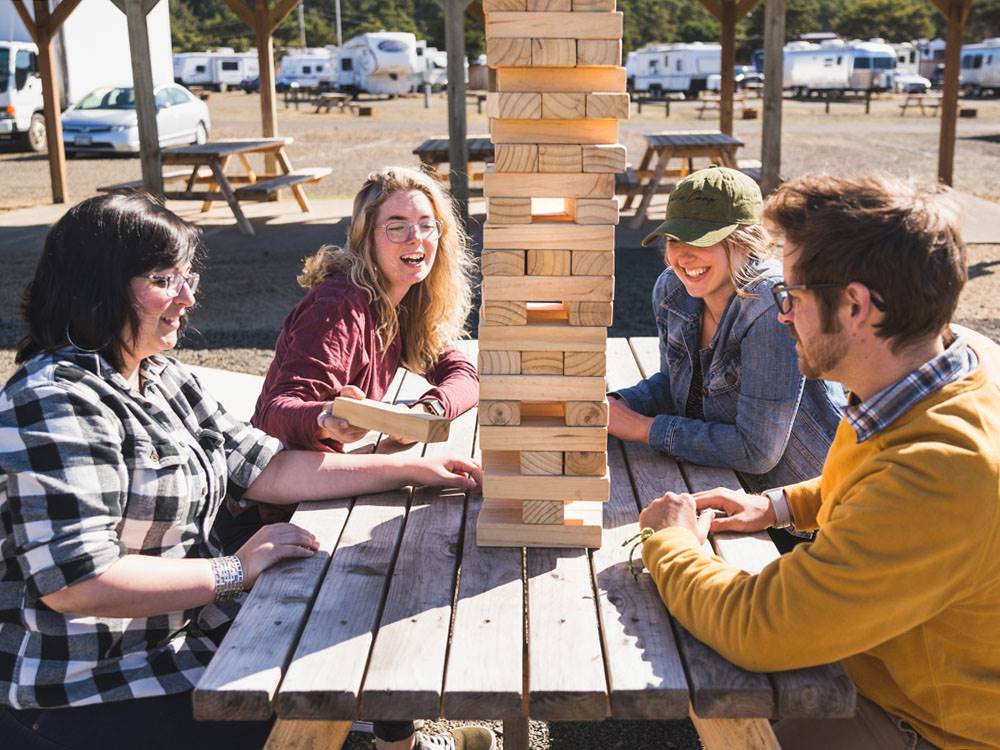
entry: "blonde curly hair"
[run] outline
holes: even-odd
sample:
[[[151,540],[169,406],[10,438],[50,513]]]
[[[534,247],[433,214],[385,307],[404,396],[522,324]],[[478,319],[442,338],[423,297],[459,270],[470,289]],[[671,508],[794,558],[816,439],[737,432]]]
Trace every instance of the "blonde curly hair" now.
[[[466,322],[472,303],[471,273],[472,263],[468,250],[468,239],[457,216],[450,196],[433,177],[415,169],[397,166],[370,173],[354,200],[352,218],[345,247],[326,245],[306,260],[297,282],[306,289],[312,289],[334,273],[346,273],[354,284],[365,291],[375,314],[377,335],[382,348],[388,347],[398,334],[402,337],[402,364],[417,373],[430,371],[441,354],[453,341],[466,335]],[[388,281],[375,260],[374,232],[380,207],[394,192],[419,190],[430,200],[435,217],[444,223],[434,263],[427,278],[411,287],[397,308],[391,301]]]

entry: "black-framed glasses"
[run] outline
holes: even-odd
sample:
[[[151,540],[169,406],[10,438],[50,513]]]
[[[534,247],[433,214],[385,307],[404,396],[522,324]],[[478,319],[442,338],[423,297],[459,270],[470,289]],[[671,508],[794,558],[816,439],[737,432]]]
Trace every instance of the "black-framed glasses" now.
[[[439,237],[442,233],[444,224],[442,220],[436,219],[426,219],[413,223],[409,223],[401,221],[391,221],[378,227],[383,229],[388,241],[398,244],[408,242],[414,234],[420,240]]]
[[[183,285],[187,285],[192,295],[196,293],[200,282],[200,274],[196,273],[192,273],[186,275],[178,273],[168,273],[166,274],[145,274],[140,277],[147,279],[156,287],[166,292],[167,296],[172,298],[179,295]]]
[[[790,285],[783,283],[777,283],[772,287],[771,292],[777,308],[783,314],[789,314],[793,307],[794,298],[789,292],[822,288],[844,288],[847,284],[839,283],[825,283]],[[872,304],[881,312],[886,312],[885,304],[877,293],[869,288]]]

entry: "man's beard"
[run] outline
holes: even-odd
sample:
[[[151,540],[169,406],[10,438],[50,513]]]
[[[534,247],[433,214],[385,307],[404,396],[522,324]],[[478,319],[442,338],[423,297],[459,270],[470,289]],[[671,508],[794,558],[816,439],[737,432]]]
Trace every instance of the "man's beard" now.
[[[827,377],[841,361],[847,353],[848,346],[842,335],[835,333],[820,333],[807,347],[798,336],[793,326],[789,326],[789,333],[797,343],[798,364],[800,371],[805,378],[816,380]]]

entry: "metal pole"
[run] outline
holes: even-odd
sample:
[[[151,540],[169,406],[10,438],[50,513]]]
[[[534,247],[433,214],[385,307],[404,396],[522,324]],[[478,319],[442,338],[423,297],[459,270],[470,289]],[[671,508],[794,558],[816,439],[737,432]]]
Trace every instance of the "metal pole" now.
[[[298,15],[300,46],[304,49],[307,47],[304,12],[304,0],[301,0],[298,6]]]
[[[342,37],[341,10],[340,0],[335,0],[336,29],[337,39],[337,45],[339,49],[343,44]]]

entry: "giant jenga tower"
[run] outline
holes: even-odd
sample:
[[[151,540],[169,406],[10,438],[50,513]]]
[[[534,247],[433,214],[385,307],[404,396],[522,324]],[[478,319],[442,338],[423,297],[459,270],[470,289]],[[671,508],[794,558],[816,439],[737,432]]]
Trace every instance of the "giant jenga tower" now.
[[[618,120],[630,114],[625,71],[621,66],[622,13],[615,12],[615,0],[485,0],[488,65],[495,70],[496,91],[489,94],[488,107],[496,159],[483,178],[488,216],[484,231],[479,342],[481,446],[485,471],[483,508],[477,525],[477,544],[488,546],[601,546],[602,504],[609,499],[610,484],[607,464],[606,337],[613,310],[615,226],[618,222],[614,174],[626,170],[625,147],[618,144]]]

